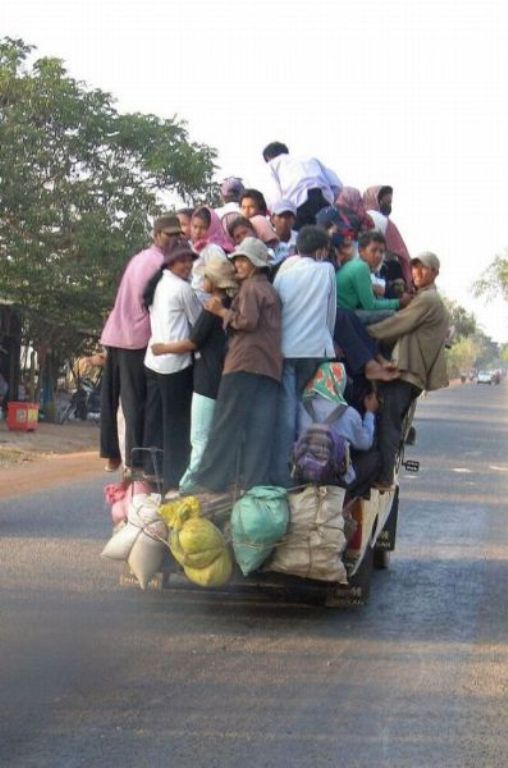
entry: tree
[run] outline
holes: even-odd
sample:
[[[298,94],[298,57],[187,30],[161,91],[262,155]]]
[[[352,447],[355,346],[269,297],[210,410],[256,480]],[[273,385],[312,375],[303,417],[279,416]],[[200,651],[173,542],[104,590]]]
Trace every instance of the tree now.
[[[473,313],[468,312],[464,307],[455,301],[444,296],[444,302],[450,317],[450,324],[455,328],[455,337],[456,339],[468,337],[475,333],[477,328],[476,319]]]
[[[68,76],[62,62],[54,58],[32,59],[33,48],[20,40],[5,38],[0,40],[0,281],[3,293],[27,310],[24,317],[25,340],[40,350],[42,356],[60,358],[89,338],[98,335],[127,259],[145,243],[149,232],[149,218],[162,210],[162,194],[172,193],[187,201],[205,196],[210,188],[216,153],[211,147],[190,142],[185,125],[176,118],[162,119],[154,115],[119,114],[109,93],[90,88]]]
[[[497,295],[501,295],[504,300],[508,301],[508,247],[502,255],[498,254],[476,282],[473,287],[474,291],[477,296],[483,296],[489,299]]]
[[[475,364],[477,368],[487,368],[496,364],[499,359],[500,349],[499,345],[495,342],[481,330],[478,330],[475,335],[475,340],[478,346],[478,350]]]
[[[467,374],[475,365],[479,351],[479,345],[475,338],[470,336],[460,338],[447,352],[447,358],[449,377],[456,378]]]

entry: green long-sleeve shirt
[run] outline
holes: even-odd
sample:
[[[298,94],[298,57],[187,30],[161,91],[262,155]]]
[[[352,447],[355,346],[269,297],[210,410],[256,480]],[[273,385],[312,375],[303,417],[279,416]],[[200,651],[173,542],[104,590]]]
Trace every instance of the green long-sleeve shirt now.
[[[361,309],[370,311],[381,310],[399,310],[399,299],[376,298],[373,291],[369,266],[360,258],[359,258],[345,263],[336,274],[337,296],[337,304],[339,308],[352,310]]]

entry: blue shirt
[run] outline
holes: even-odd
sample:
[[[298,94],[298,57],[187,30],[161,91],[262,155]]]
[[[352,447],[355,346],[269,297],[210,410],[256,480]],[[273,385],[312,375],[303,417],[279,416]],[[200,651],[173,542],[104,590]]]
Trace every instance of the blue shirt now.
[[[335,352],[333,338],[336,310],[336,298],[335,273],[332,265],[327,262],[317,262],[309,257],[302,256],[291,259],[292,263],[288,268],[279,270],[274,281],[274,287],[279,295],[282,305],[282,353],[284,358],[335,358]]]

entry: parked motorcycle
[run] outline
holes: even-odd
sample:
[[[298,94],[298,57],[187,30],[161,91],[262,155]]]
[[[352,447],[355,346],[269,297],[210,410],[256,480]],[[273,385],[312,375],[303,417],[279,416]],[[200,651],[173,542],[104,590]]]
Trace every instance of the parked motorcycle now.
[[[98,422],[100,418],[100,399],[101,377],[99,376],[95,382],[89,378],[80,378],[77,389],[72,395],[70,400],[66,407],[61,412],[58,422],[62,424],[74,418],[84,421],[88,420]]]

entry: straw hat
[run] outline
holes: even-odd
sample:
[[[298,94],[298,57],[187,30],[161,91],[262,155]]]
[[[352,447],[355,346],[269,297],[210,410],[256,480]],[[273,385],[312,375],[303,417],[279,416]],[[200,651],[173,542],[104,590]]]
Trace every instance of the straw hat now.
[[[237,288],[239,283],[235,280],[235,269],[231,262],[217,255],[212,254],[205,264],[201,268],[202,275],[207,278],[218,288],[222,289]]]

